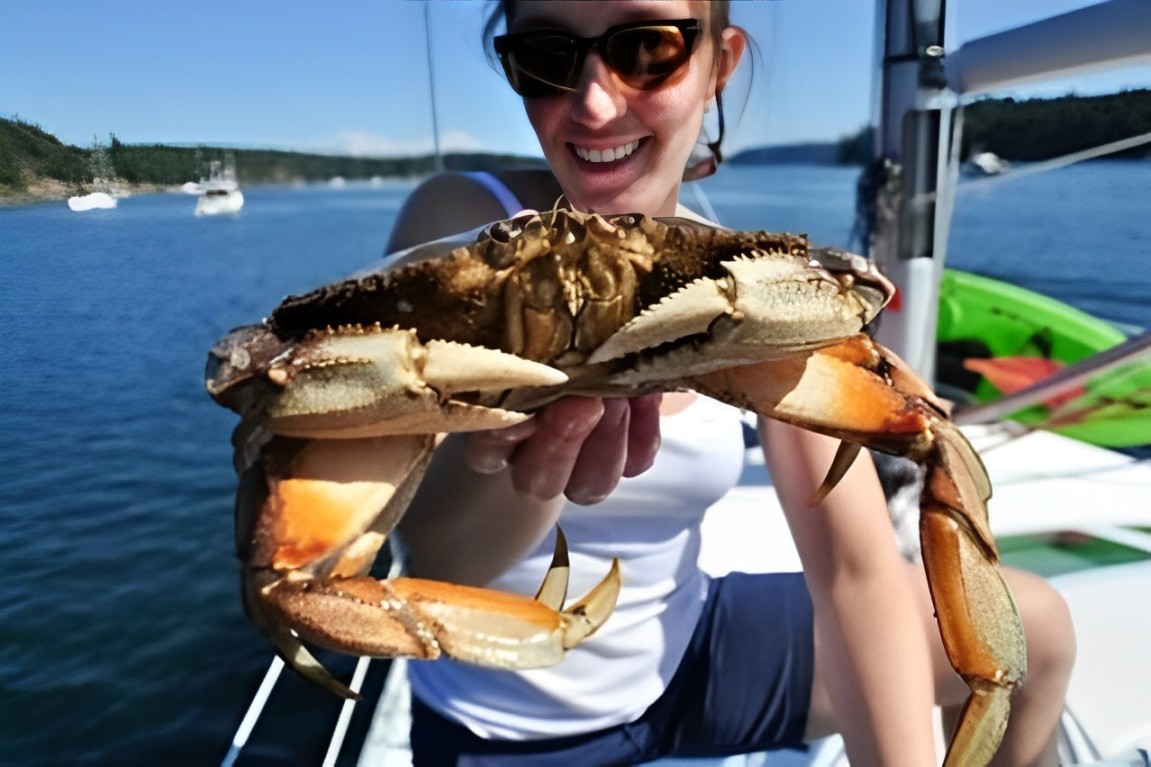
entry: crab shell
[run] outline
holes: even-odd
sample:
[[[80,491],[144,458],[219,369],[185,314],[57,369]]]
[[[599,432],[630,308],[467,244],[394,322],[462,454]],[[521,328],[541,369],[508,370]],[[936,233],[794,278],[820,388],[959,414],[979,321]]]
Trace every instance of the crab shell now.
[[[981,764],[993,757],[1006,726],[1012,689],[1025,673],[1025,650],[1018,612],[1002,578],[985,508],[991,490],[982,463],[930,390],[905,364],[862,332],[892,295],[892,286],[863,259],[837,250],[812,251],[801,235],[725,231],[678,219],[595,215],[559,210],[492,224],[468,242],[442,241],[408,251],[376,271],[285,300],[264,323],[238,329],[222,339],[210,353],[206,385],[214,399],[244,417],[235,442],[242,485],[237,504],[237,534],[248,613],[296,668],[327,687],[347,694],[303,648],[300,639],[350,653],[431,658],[444,654],[484,665],[522,668],[554,662],[608,619],[620,585],[616,566],[585,599],[566,609],[566,555],[562,542],[536,599],[406,578],[378,581],[366,576],[373,558],[417,488],[437,434],[509,426],[562,395],[625,396],[689,388],[746,409],[846,440],[821,492],[831,489],[861,444],[919,461],[926,473],[921,518],[924,563],[946,651],[972,689],[946,763]]]

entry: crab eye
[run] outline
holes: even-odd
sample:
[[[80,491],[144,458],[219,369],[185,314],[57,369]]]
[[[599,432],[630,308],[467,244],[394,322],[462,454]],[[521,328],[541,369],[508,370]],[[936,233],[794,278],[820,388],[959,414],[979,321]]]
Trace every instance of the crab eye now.
[[[489,227],[488,232],[493,239],[501,243],[507,243],[520,234],[522,230],[516,225],[514,220],[510,221],[500,221],[495,223]]]

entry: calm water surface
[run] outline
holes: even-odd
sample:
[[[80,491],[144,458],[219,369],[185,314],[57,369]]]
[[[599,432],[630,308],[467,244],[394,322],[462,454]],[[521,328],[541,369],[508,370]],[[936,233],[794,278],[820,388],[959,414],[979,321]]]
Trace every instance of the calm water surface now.
[[[238,598],[231,535],[232,474],[228,439],[235,417],[211,403],[201,388],[205,353],[223,332],[266,314],[283,296],[347,274],[378,258],[409,185],[376,188],[248,189],[245,209],[237,218],[195,219],[192,197],[163,195],[125,199],[116,210],[75,214],[59,203],[0,210],[0,315],[6,363],[1,368],[0,488],[0,762],[13,765],[218,764],[269,659],[269,646],[247,624]],[[1094,163],[962,194],[953,230],[953,264],[1010,278],[1114,319],[1151,327],[1151,222],[1146,214],[1151,164]],[[771,167],[731,169],[704,183],[723,220],[732,226],[806,231],[823,244],[846,244],[853,219],[854,169]],[[336,712],[330,697],[306,690],[315,707],[283,712],[275,727],[302,732]],[[293,757],[274,750],[254,753],[251,763],[292,764]]]

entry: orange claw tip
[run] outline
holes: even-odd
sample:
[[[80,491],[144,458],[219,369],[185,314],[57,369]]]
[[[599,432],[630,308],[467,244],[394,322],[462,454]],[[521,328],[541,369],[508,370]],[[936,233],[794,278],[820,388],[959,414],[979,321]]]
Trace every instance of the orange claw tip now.
[[[552,561],[535,597],[537,601],[554,610],[561,611],[567,595],[570,568],[566,538],[561,529],[557,527],[555,547]]]
[[[618,558],[614,558],[608,573],[601,582],[573,606],[564,611],[564,615],[569,617],[570,622],[564,633],[563,643],[564,649],[569,649],[593,634],[607,621],[614,609],[617,602],[621,586],[620,564]]]
[[[302,676],[323,688],[345,699],[357,701],[361,700],[362,696],[334,677],[304,646],[295,636],[286,630],[276,630],[269,635],[285,662]]]
[[[809,505],[813,507],[821,503],[845,475],[862,448],[861,444],[841,441],[825,478],[815,492]]]

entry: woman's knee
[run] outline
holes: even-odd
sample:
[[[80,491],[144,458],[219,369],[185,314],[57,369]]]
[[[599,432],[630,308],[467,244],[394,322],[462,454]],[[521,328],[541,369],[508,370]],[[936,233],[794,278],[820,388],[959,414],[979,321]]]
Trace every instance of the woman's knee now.
[[[1023,623],[1028,649],[1028,674],[1033,677],[1037,675],[1069,677],[1075,660],[1076,644],[1072,619],[1068,605],[1062,595],[1049,583],[1038,575],[1027,571],[1004,568],[1004,575],[1013,592]]]

